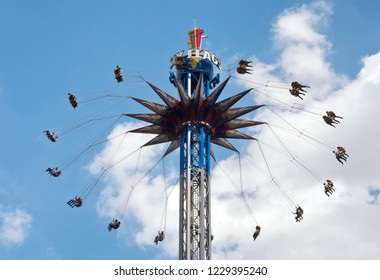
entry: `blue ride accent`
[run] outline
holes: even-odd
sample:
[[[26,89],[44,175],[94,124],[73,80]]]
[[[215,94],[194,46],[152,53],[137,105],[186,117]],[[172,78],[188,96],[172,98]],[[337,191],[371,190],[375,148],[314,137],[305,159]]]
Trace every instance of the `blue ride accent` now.
[[[189,167],[197,167],[205,169],[209,175],[211,170],[210,155],[210,148],[211,143],[209,130],[202,124],[190,124],[187,128],[182,131],[180,138],[180,147],[181,151],[180,164],[181,170],[185,170]],[[194,67],[190,64],[190,60],[188,57],[183,64],[183,68],[176,71],[177,77],[185,89],[188,89],[188,84],[190,80],[190,97],[194,98],[195,89],[202,73],[203,73],[203,88],[205,97],[209,96],[210,93],[211,81],[214,87],[219,81],[219,73],[214,80],[213,73],[213,64],[210,60],[202,59],[198,59],[196,67]],[[172,76],[175,74],[171,72],[169,80],[174,84],[174,79]],[[188,139],[188,135],[192,135],[192,137],[196,137],[196,139]],[[188,159],[188,155],[190,155],[190,159]],[[188,148],[190,152],[187,153]]]

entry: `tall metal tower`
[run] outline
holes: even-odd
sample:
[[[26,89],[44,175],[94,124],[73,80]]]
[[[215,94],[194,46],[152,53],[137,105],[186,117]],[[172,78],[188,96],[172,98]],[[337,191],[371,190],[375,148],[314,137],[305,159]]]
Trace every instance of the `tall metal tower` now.
[[[250,136],[236,129],[262,124],[264,123],[250,120],[237,119],[241,116],[259,108],[263,105],[234,108],[230,108],[252,89],[245,91],[218,102],[217,100],[230,78],[229,77],[217,87],[220,75],[214,76],[214,67],[220,69],[221,63],[217,56],[201,48],[204,30],[194,27],[194,29],[188,32],[189,37],[187,54],[183,51],[179,52],[170,59],[170,69],[175,68],[176,72],[170,72],[170,82],[177,88],[180,99],[175,98],[148,82],[151,87],[164,102],[164,105],[136,98],[132,98],[155,113],[151,114],[126,114],[126,115],[152,124],[129,132],[157,134],[153,139],[143,146],[148,146],[167,142],[171,142],[165,154],[166,155],[180,147],[180,167],[179,260],[211,260],[212,231],[211,226],[211,196],[210,167],[211,157],[214,157],[211,144],[216,144],[233,151],[239,152],[226,138],[243,139],[255,139]]]

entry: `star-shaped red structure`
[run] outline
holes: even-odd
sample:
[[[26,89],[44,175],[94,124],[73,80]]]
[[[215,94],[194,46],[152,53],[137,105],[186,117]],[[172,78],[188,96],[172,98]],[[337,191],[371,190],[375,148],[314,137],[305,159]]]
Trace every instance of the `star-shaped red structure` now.
[[[237,152],[237,149],[226,139],[256,139],[251,136],[241,132],[236,129],[264,124],[264,122],[240,119],[238,118],[265,105],[250,106],[235,108],[230,108],[253,89],[247,90],[218,102],[217,100],[228,82],[230,78],[230,76],[214,90],[209,96],[205,97],[203,83],[203,76],[201,75],[195,89],[193,99],[189,96],[177,77],[173,75],[175,85],[179,94],[180,100],[178,100],[147,81],[149,85],[164,102],[166,105],[156,103],[136,98],[133,99],[155,113],[151,114],[123,114],[152,124],[129,132],[142,133],[156,134],[158,135],[144,145],[145,146],[153,145],[168,142],[172,142],[165,154],[169,154],[180,146],[179,137],[184,128],[189,125],[200,125],[204,127],[209,131],[211,142],[226,148]]]

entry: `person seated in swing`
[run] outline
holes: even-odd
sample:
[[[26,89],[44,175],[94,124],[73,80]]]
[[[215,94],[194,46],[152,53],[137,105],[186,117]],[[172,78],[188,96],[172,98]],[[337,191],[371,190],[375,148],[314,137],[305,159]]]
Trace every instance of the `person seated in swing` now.
[[[70,103],[74,109],[75,108],[78,106],[78,105],[75,95],[74,95],[70,93],[68,93]]]
[[[252,74],[251,69],[252,69],[252,65],[249,64],[253,61],[244,60],[240,60],[239,63],[239,67],[236,69],[237,73],[242,74]]]
[[[337,147],[337,151],[334,151],[335,155],[339,162],[339,159],[341,159],[345,161],[346,161],[349,156],[346,152],[346,150],[342,147]],[[341,163],[343,164],[342,161]]]
[[[305,93],[300,93],[302,92],[297,91],[294,89],[289,89],[290,94],[294,96],[298,97],[302,100],[304,99],[299,95],[305,95]]]
[[[161,243],[164,239],[165,238],[164,231],[161,231],[159,234],[159,240]]]
[[[114,69],[115,79],[116,79],[118,83],[123,82],[123,79],[122,72],[121,68],[117,65],[115,71]]]
[[[118,219],[113,219],[113,220],[110,224],[109,222],[108,229],[110,232],[112,229],[116,229],[114,230],[118,229],[121,223]]]
[[[335,123],[335,124],[340,122],[335,121],[329,117],[325,115],[324,114],[323,119],[325,122],[326,123],[331,126],[335,128],[336,127],[332,124]]]
[[[337,118],[344,119],[340,116],[338,116],[332,111],[326,111],[326,115],[333,121],[338,122],[336,123],[341,123],[337,120],[335,119]]]
[[[244,60],[243,59],[239,61],[239,66],[250,67],[251,67],[253,66],[249,64],[253,62],[252,61]]]
[[[303,209],[299,206],[297,206],[296,211],[295,213],[292,213],[296,215],[295,220],[297,221],[295,222],[300,222],[303,218],[303,213],[304,213]]]
[[[327,183],[324,183],[325,193],[328,197],[336,190],[333,187],[333,182],[330,180],[326,180]]]
[[[336,118],[343,118],[339,116],[336,116],[334,112],[330,111],[326,111],[326,115],[323,116],[324,121],[331,126],[336,127],[332,124],[337,124],[341,122],[335,119]]]
[[[292,89],[299,93],[300,91],[305,92],[307,92],[302,88],[310,88],[310,86],[303,85],[299,83],[296,81],[294,82],[292,82],[291,85]]]
[[[154,242],[157,246],[158,242],[162,242],[163,241],[165,237],[164,235],[164,231],[158,231],[158,235],[156,235]]]
[[[55,167],[53,168],[50,167],[46,169],[46,172],[51,176],[55,177],[59,177],[61,173],[60,169],[59,171],[58,168],[59,167]]]
[[[251,70],[250,72],[249,69],[243,67],[239,67],[236,69],[237,73],[242,74],[252,74]]]
[[[328,179],[326,181],[328,186],[332,188],[334,185],[332,181]]]
[[[345,148],[339,146],[338,148],[337,146],[337,150],[342,156],[347,157],[349,156],[346,152]]]
[[[334,151],[332,152],[334,153],[336,158],[342,165],[344,164],[342,160],[346,161],[348,159],[344,157],[341,153]]]
[[[67,202],[68,205],[72,208],[77,207],[81,207],[83,202],[81,198],[76,196],[75,197],[75,198],[70,200],[70,201]]]
[[[253,240],[255,241],[258,236],[259,236],[261,229],[259,226],[256,226],[255,231],[253,235]]]
[[[114,230],[118,229],[121,223],[119,220],[115,219],[112,219],[114,220],[110,223],[109,223],[108,227],[108,231],[111,231],[112,229],[116,229]]]
[[[56,136],[54,132],[49,132],[51,131],[48,130],[44,131],[44,133],[47,137],[47,138],[53,142],[56,142],[57,138],[58,140],[58,136]]]

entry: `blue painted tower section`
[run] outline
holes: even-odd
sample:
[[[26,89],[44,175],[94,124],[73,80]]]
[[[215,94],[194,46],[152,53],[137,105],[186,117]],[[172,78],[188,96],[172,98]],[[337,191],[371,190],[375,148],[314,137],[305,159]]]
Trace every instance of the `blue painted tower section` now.
[[[179,259],[188,260],[198,260],[211,259],[211,213],[210,195],[211,145],[209,129],[193,116],[190,116],[190,122],[186,124],[180,135],[180,204]],[[207,51],[202,51],[198,48],[188,50],[187,56],[182,52],[178,53],[174,58],[173,66],[176,65],[176,75],[181,84],[191,99],[191,104],[197,104],[197,102],[193,102],[195,97],[195,91],[199,81],[202,81],[203,92],[204,98],[210,95],[210,89],[216,85],[219,81],[219,74],[214,78],[214,67],[215,63]]]

